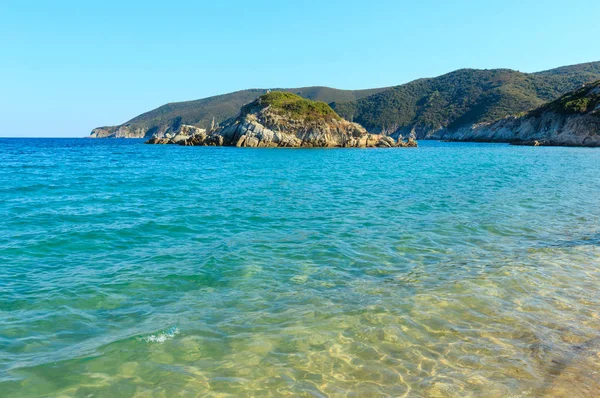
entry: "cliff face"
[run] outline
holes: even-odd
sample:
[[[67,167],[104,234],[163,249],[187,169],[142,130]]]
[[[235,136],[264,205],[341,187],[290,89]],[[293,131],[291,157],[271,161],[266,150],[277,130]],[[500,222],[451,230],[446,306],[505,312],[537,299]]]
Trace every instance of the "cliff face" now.
[[[437,138],[454,141],[506,142],[515,144],[526,145],[573,146],[586,146],[595,147],[600,146],[600,80],[567,94],[558,99],[519,117],[514,116],[505,118],[492,123],[483,123],[461,128],[455,131],[439,130]]]
[[[183,125],[176,136],[166,138],[154,137],[147,142],[153,144],[170,144],[208,146],[269,147],[400,147],[416,146],[414,139],[406,142],[401,139],[397,140],[383,135],[369,134],[362,126],[342,119],[326,104],[307,100],[292,94],[275,92],[263,96],[243,107],[238,117],[228,122],[216,130],[207,132],[203,130]]]
[[[498,142],[526,145],[571,146],[600,146],[600,117],[592,115],[564,115],[548,112],[540,116],[524,117],[509,117],[493,123],[481,124],[460,129],[456,132],[444,134],[441,138],[453,141]]]
[[[93,129],[91,134],[90,134],[89,138],[146,138],[146,130],[139,127],[135,128],[131,128],[128,126],[108,126],[106,127],[100,127]]]

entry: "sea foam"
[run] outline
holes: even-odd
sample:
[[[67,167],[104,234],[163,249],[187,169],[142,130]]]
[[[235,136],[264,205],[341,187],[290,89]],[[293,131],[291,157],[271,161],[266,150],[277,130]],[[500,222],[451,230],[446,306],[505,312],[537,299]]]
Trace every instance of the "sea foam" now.
[[[174,326],[164,331],[163,331],[143,337],[141,337],[142,340],[149,343],[163,343],[166,341],[171,339],[180,333],[180,328]]]

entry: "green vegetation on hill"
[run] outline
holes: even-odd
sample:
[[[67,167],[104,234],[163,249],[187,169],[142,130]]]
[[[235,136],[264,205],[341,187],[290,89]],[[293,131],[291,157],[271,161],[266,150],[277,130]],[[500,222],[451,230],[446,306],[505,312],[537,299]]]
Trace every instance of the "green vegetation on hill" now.
[[[368,129],[376,132],[384,130],[391,133],[401,129],[416,129],[420,139],[429,132],[441,128],[453,129],[468,124],[495,120],[512,114],[516,114],[538,107],[568,91],[579,87],[583,84],[600,78],[600,61],[531,74],[506,69],[484,70],[463,69],[435,78],[417,80],[355,101],[331,104],[340,116],[359,123]]]
[[[518,114],[531,110],[587,83],[600,79],[600,62],[558,68],[542,72],[529,74],[507,69],[479,70],[463,69],[435,78],[420,79],[400,86],[367,90],[338,90],[325,87],[314,87],[274,90],[292,93],[308,99],[329,103],[335,112],[342,117],[359,123],[372,132],[405,130],[415,128],[420,139],[430,131],[442,128],[452,129],[468,124],[493,120],[513,114]],[[106,127],[108,134],[119,129],[127,131],[142,131],[148,137],[155,133],[174,132],[182,123],[205,128],[209,127],[213,119],[219,123],[236,116],[242,106],[265,94],[266,90],[251,89],[194,101],[167,104],[141,115],[120,126]],[[573,103],[573,109],[578,109],[585,104]]]
[[[599,112],[600,110],[600,80],[590,84],[587,84],[579,89],[568,93],[558,99],[547,104],[529,113],[532,115],[538,115],[546,111],[550,111],[561,114],[582,114],[594,111]]]
[[[340,119],[336,112],[326,103],[321,101],[312,101],[295,94],[287,92],[282,92],[276,91],[260,96],[257,100],[243,107],[241,113],[246,114],[250,112],[257,106],[263,108],[268,107],[273,112],[288,116],[293,119],[306,121]]]

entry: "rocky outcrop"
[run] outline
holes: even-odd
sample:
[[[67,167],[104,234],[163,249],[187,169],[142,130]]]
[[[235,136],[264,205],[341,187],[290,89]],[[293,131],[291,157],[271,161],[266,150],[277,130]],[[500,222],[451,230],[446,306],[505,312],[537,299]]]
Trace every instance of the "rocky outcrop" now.
[[[93,129],[89,137],[90,138],[141,138],[158,137],[162,138],[166,137],[171,138],[179,133],[182,127],[181,118],[175,118],[177,119],[162,124],[159,126],[148,127],[147,125],[139,123],[128,123],[118,126],[107,126]]]
[[[202,141],[202,142],[206,141],[209,135],[213,136],[216,134],[208,134],[206,129],[204,129],[194,126],[186,125],[182,125],[178,131],[174,134],[167,133],[163,136],[156,135],[150,138],[146,143],[151,144],[167,144],[190,145],[194,145],[192,141],[198,142]],[[189,140],[189,144],[185,142]]]
[[[226,146],[249,147],[356,147],[360,148],[373,147],[389,148],[417,146],[416,141],[410,139],[406,141],[379,134],[369,134],[361,125],[341,119],[328,105],[303,99],[295,95],[286,93],[284,100],[271,101],[277,93],[266,95],[243,107],[239,116],[213,131],[208,131],[184,125],[173,138],[152,137],[147,143],[152,144],[176,144],[190,146]]]
[[[502,142],[518,145],[577,146],[600,147],[600,81],[583,87],[541,107],[518,117],[512,116],[490,123],[482,123],[466,127],[453,131],[440,131],[438,138],[451,141]]]
[[[145,138],[146,134],[146,130],[140,127],[135,128],[131,128],[125,124],[121,126],[109,126],[97,128],[93,129],[89,137],[87,138]]]

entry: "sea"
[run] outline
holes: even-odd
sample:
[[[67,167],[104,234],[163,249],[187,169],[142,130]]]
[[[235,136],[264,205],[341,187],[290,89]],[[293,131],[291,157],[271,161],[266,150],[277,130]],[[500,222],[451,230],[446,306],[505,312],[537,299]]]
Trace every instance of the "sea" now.
[[[142,140],[40,139],[0,139],[0,397],[473,397],[599,396],[600,386],[600,150],[587,148],[523,147],[502,144],[419,142],[419,148],[365,149],[266,149],[145,145]]]

